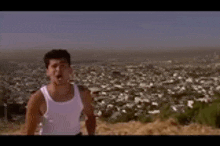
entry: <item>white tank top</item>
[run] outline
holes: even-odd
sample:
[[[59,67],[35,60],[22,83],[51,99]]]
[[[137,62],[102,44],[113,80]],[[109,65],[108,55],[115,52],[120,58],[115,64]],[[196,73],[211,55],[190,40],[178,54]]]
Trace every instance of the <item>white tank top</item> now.
[[[46,85],[42,87],[40,89],[44,96],[46,102],[47,110],[42,119],[42,123],[41,124],[42,126],[40,130],[40,135],[75,135],[79,133],[80,133],[80,117],[83,107],[82,101],[81,100],[79,91],[77,85],[74,84],[74,98],[68,101],[64,102],[55,102],[50,96]]]

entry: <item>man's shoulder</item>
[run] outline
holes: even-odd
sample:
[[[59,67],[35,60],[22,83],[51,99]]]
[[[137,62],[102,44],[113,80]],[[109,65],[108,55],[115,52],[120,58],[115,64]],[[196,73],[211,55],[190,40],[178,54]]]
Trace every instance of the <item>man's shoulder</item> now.
[[[85,86],[81,85],[77,85],[78,88],[80,92],[90,92],[90,90]]]
[[[77,85],[80,92],[80,96],[85,107],[89,106],[87,105],[91,103],[92,103],[93,99],[93,97],[91,95],[91,91],[85,86],[81,85]]]
[[[29,102],[35,103],[39,103],[38,104],[42,102],[43,100],[44,102],[44,97],[43,93],[39,90],[38,90],[33,93],[31,95],[29,99]]]
[[[83,100],[83,101],[91,98],[91,91],[85,86],[81,85],[77,85],[80,92],[80,95]]]

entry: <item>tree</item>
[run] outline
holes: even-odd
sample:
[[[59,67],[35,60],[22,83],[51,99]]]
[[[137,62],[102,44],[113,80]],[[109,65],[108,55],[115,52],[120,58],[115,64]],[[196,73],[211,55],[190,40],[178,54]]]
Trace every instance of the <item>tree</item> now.
[[[3,104],[4,108],[4,113],[5,121],[8,121],[8,115],[7,117],[8,113],[7,104],[7,100],[9,99],[10,95],[10,90],[5,88],[5,87],[1,85],[0,88],[0,105],[2,106]]]

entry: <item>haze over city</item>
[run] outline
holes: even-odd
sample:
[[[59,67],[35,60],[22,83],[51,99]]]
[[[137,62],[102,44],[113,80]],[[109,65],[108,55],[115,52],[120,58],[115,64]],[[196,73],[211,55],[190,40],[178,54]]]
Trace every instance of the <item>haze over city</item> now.
[[[163,11],[121,11],[123,12],[115,11],[95,11],[97,12],[89,11],[84,12],[70,11],[51,11],[46,12],[42,11],[29,11],[15,12],[0,12],[0,31],[1,35],[0,44],[0,49],[39,48],[106,48],[110,47],[121,48],[131,47],[144,48],[167,48],[190,47],[220,47],[220,31],[219,27],[220,21],[220,12],[199,12],[189,12],[173,11],[169,12]]]

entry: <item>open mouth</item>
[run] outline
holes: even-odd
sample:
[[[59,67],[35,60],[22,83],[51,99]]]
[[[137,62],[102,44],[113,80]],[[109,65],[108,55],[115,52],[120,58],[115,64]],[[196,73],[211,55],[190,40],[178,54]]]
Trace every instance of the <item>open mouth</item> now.
[[[55,77],[59,80],[63,79],[62,78],[62,75],[58,75]]]

